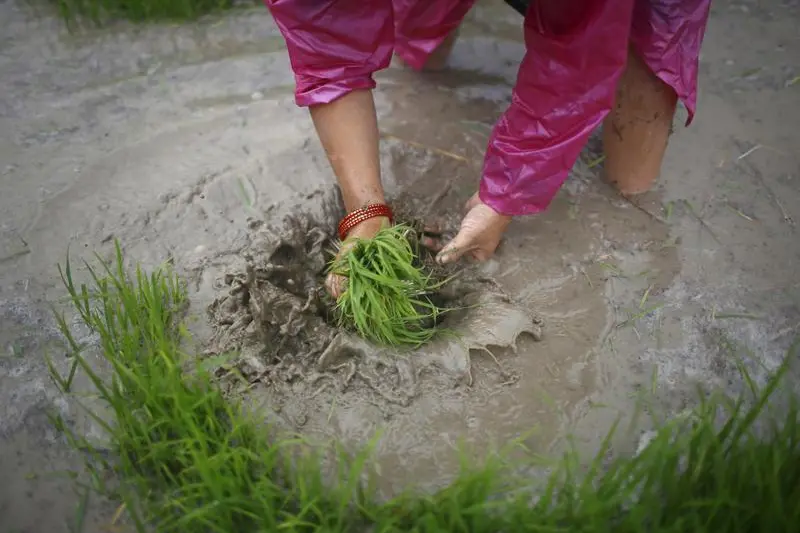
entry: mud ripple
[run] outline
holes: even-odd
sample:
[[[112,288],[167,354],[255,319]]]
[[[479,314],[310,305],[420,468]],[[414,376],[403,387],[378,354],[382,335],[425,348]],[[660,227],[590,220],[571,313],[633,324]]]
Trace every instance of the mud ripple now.
[[[294,216],[276,229],[251,220],[252,244],[241,255],[241,261],[231,267],[216,282],[218,294],[207,310],[213,333],[205,351],[215,371],[230,393],[262,385],[296,404],[301,396],[311,399],[324,394],[367,394],[386,408],[408,406],[420,395],[420,376],[432,374],[445,375],[454,386],[471,386],[473,381],[470,353],[474,349],[488,353],[499,368],[502,379],[498,385],[510,385],[519,378],[513,370],[506,370],[501,360],[494,355],[494,348],[515,348],[519,336],[525,333],[540,341],[543,321],[514,302],[493,280],[463,270],[439,296],[457,308],[442,321],[442,332],[426,346],[413,350],[380,347],[336,326],[332,319],[329,302],[320,287],[332,246],[332,224],[317,223],[305,216]],[[294,421],[302,426],[304,416]]]

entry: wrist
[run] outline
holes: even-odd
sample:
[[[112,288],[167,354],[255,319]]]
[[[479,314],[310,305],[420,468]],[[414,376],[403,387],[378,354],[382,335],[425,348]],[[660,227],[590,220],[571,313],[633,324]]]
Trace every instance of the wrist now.
[[[393,213],[390,207],[384,203],[377,203],[364,206],[349,212],[340,222],[338,226],[338,232],[339,238],[343,241],[350,236],[357,230],[356,236],[374,236],[380,229],[386,225],[390,225],[393,221]]]
[[[513,215],[509,215],[502,212],[497,209],[493,206],[485,202],[479,198],[479,203],[485,207],[491,214],[495,218],[499,221],[503,221],[506,225],[510,223],[513,218]]]
[[[522,214],[512,208],[512,203],[501,195],[493,195],[487,189],[485,179],[483,179],[476,194],[478,201],[488,207],[499,216],[505,217],[510,221],[514,217]]]
[[[372,238],[382,229],[391,225],[391,220],[387,217],[375,217],[363,221],[352,227],[346,238]]]

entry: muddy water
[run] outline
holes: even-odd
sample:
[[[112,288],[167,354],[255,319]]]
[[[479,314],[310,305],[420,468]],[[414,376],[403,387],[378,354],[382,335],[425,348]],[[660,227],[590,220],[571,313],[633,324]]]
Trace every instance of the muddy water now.
[[[330,216],[334,180],[306,113],[291,102],[291,75],[284,52],[276,49],[276,28],[262,10],[238,14],[220,23],[184,28],[128,30],[92,36],[92,43],[59,35],[57,22],[30,18],[6,2],[0,9],[9,10],[9,45],[0,59],[2,194],[0,201],[2,290],[0,339],[11,355],[0,364],[1,434],[13,436],[15,485],[29,487],[41,451],[18,443],[50,439],[42,412],[56,401],[40,354],[54,336],[46,319],[49,304],[63,297],[55,268],[69,248],[74,259],[109,254],[117,237],[130,258],[150,269],[170,259],[191,285],[192,329],[201,343],[211,336],[205,309],[220,293],[219,279],[246,266],[245,252],[257,254],[269,246],[260,230],[299,212],[322,220]],[[640,340],[651,333],[624,325],[645,292],[656,300],[678,271],[676,251],[662,222],[616,197],[598,178],[598,169],[579,165],[547,214],[513,224],[497,258],[473,270],[488,281],[483,292],[511,297],[498,312],[474,315],[452,325],[472,330],[473,349],[452,347],[449,360],[432,350],[409,358],[416,385],[409,401],[391,402],[358,376],[346,390],[328,390],[316,396],[301,379],[280,390],[260,382],[248,392],[250,402],[280,408],[274,417],[287,428],[320,438],[337,437],[356,448],[383,430],[377,453],[386,493],[413,484],[428,487],[444,484],[456,471],[456,448],[462,441],[480,453],[534,430],[526,443],[541,452],[579,420],[588,420],[601,434],[615,416],[589,407],[627,392],[642,380],[637,357]],[[475,191],[488,130],[506,104],[523,48],[516,16],[491,4],[473,13],[455,50],[450,71],[425,77],[394,68],[380,75],[376,97],[383,135],[381,158],[387,191],[456,229],[461,204]],[[517,333],[526,318],[542,318],[542,336]],[[13,524],[53,531],[30,513],[16,515]],[[35,487],[43,491],[33,508],[46,507],[49,496],[42,484]],[[659,212],[661,202],[655,196],[642,209]],[[510,333],[493,343],[484,334],[499,331]],[[76,467],[62,462],[47,469]],[[35,343],[33,331],[47,332]],[[597,158],[590,149],[585,161]]]
[[[577,417],[587,415],[586,406],[607,394],[606,388],[622,380],[630,383],[640,379],[624,358],[598,360],[597,353],[637,310],[614,309],[615,292],[648,291],[654,298],[666,288],[678,271],[677,255],[665,225],[647,212],[660,204],[656,197],[638,207],[616,197],[599,179],[597,170],[580,165],[546,215],[513,224],[496,259],[472,269],[495,282],[512,298],[513,306],[544,320],[541,342],[526,334],[469,352],[470,372],[468,383],[457,379],[460,368],[426,368],[419,381],[419,393],[408,406],[393,406],[363,387],[307,400],[296,428],[308,434],[335,437],[354,446],[362,446],[379,430],[382,435],[376,451],[384,489],[392,492],[412,484],[438,486],[450,479],[458,467],[457,449],[463,445],[480,455],[529,433],[524,442],[534,451],[547,451]],[[390,104],[382,123],[386,139],[382,149],[387,178],[395,194],[414,199],[420,212],[427,211],[431,197],[439,198],[434,214],[448,221],[454,230],[462,203],[473,193],[480,166],[480,147],[486,142],[486,128],[502,104],[487,98],[453,99],[453,92],[466,87],[439,84],[402,71],[386,76],[393,84],[382,91],[380,100]],[[479,311],[486,327],[499,330],[513,315],[513,309]],[[471,81],[486,84],[492,77],[473,73]],[[592,414],[610,423],[618,413]],[[597,159],[589,149],[584,159]]]
[[[254,404],[276,407],[274,416],[284,428],[318,438],[335,438],[357,449],[381,432],[375,455],[383,489],[389,494],[414,484],[428,489],[446,483],[457,472],[460,446],[479,455],[526,435],[523,441],[533,451],[547,452],[577,419],[592,414],[596,426],[607,427],[620,412],[596,412],[586,407],[602,401],[619,382],[638,383],[641,371],[612,349],[601,359],[596,355],[619,335],[641,335],[626,320],[648,308],[643,298],[639,308],[619,309],[615,302],[634,293],[656,298],[671,282],[678,271],[677,253],[664,223],[657,218],[661,203],[656,195],[633,204],[615,196],[599,177],[599,168],[580,163],[546,215],[513,223],[496,258],[485,264],[467,267],[472,275],[491,281],[477,291],[511,296],[506,306],[478,309],[469,316],[452,319],[446,326],[458,331],[460,343],[437,342],[415,353],[398,355],[414,377],[412,391],[404,390],[400,402],[376,386],[368,375],[345,370],[349,384],[328,389],[307,382],[311,372],[277,382],[264,381],[247,392]],[[381,151],[385,182],[391,198],[409,202],[416,212],[444,221],[449,230],[456,230],[461,205],[474,192],[489,126],[505,104],[491,89],[482,98],[480,87],[498,87],[500,74],[478,72],[425,77],[398,69],[383,74],[377,98],[384,138]],[[313,174],[324,161],[299,155],[308,149],[301,145],[286,150],[299,153],[291,172],[301,175]],[[203,270],[206,297],[214,293],[207,285],[225,272],[242,271],[242,263],[221,260],[214,271]],[[322,200],[332,201],[336,196],[322,185],[320,194],[299,200],[297,211],[319,213]],[[275,245],[257,237],[261,224],[251,224],[253,243],[246,243],[241,255],[256,256]],[[348,348],[349,358],[363,363],[380,351],[375,347]],[[541,318],[543,327],[508,327],[522,316]],[[475,331],[500,332],[507,328],[509,334],[481,342]],[[403,371],[386,377],[402,390]],[[592,142],[582,161],[597,160]],[[264,222],[280,225],[279,211]]]

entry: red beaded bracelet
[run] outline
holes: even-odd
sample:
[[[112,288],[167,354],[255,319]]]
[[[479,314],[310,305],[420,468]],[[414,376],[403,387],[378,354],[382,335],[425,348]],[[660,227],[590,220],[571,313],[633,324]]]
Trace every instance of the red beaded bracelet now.
[[[340,240],[344,241],[349,233],[354,227],[363,222],[372,218],[385,217],[389,219],[390,223],[393,221],[393,214],[391,208],[385,204],[371,204],[348,213],[341,221],[338,226],[338,232]]]

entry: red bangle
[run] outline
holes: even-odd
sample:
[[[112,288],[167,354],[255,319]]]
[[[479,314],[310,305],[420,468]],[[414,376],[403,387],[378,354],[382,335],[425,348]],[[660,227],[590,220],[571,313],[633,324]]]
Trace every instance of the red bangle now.
[[[354,227],[363,222],[372,218],[385,217],[389,219],[390,223],[393,222],[393,214],[391,208],[385,204],[371,204],[348,213],[341,221],[338,226],[338,232],[340,240],[344,241],[349,233]]]

